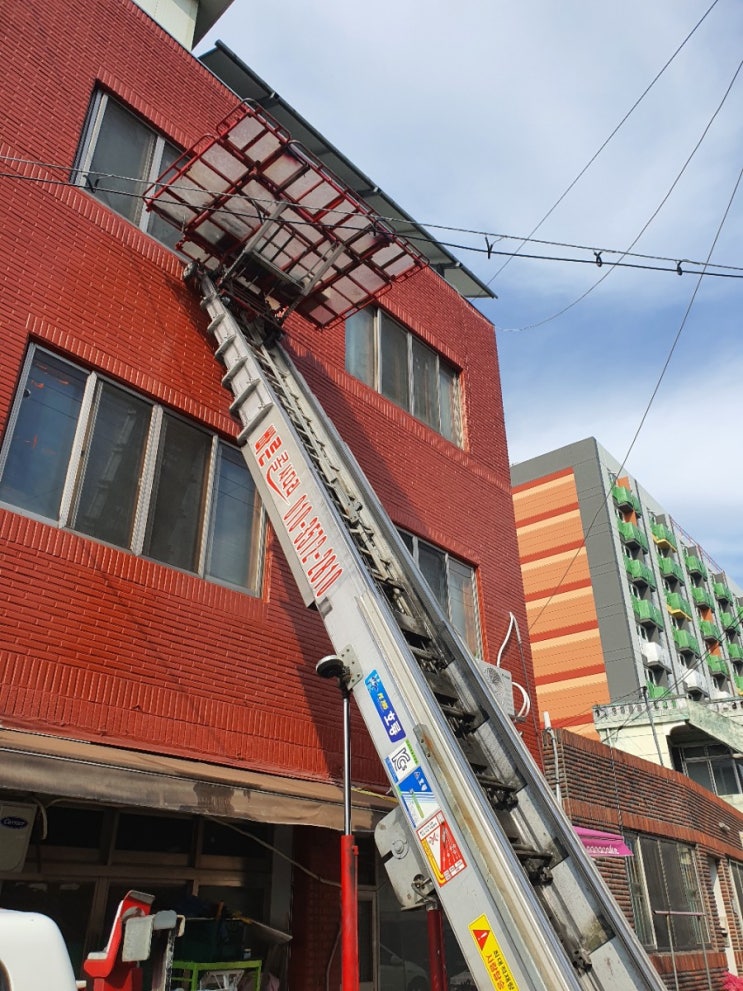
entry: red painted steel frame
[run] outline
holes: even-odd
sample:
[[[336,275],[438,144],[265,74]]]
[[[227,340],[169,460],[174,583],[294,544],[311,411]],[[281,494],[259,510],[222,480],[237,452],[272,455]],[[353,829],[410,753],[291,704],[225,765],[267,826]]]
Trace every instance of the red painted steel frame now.
[[[358,879],[358,849],[352,834],[344,834],[341,838],[341,911],[342,991],[358,991],[359,985],[358,936],[358,916],[357,901]]]
[[[448,986],[443,934],[443,916],[439,905],[428,905],[427,911],[428,952],[429,958],[430,991],[446,991]]]

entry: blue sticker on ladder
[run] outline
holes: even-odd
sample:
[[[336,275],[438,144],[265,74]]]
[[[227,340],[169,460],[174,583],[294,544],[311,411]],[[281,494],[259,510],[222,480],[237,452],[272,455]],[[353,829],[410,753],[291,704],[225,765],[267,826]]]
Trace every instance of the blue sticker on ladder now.
[[[419,767],[398,784],[398,789],[401,801],[405,808],[414,826],[417,826],[429,818],[441,808],[422,769]]]
[[[378,672],[374,670],[365,678],[365,684],[390,740],[396,742],[404,739],[405,735],[402,725],[388,696]]]

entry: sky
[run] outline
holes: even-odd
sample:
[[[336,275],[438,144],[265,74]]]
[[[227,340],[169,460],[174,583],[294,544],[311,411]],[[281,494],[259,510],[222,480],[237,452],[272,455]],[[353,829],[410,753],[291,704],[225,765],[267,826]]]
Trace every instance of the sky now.
[[[743,483],[743,279],[610,266],[610,261],[688,269],[709,259],[715,271],[743,277],[743,181],[735,193],[743,164],[743,69],[743,4],[738,0],[633,0],[609,5],[577,0],[425,0],[380,0],[364,5],[343,0],[275,0],[270,5],[236,0],[196,50],[199,55],[220,39],[371,179],[444,244],[499,297],[476,303],[496,328],[510,457],[512,464],[593,435],[739,586],[743,586],[743,527],[740,508]],[[581,263],[510,257],[550,212],[522,254],[581,259]],[[624,251],[671,260],[637,259]]]

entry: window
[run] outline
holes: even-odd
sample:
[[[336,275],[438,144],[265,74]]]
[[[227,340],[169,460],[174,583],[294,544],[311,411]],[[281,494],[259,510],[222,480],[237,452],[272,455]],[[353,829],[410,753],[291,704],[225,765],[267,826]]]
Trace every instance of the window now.
[[[738,920],[739,928],[743,930],[743,863],[730,860],[728,861],[733,879],[736,903],[736,913]]]
[[[465,642],[473,656],[481,656],[482,652],[477,603],[476,583],[474,569],[437,547],[405,531],[400,531],[401,536],[447,617]]]
[[[0,502],[158,561],[258,593],[262,553],[263,513],[253,482],[240,451],[171,412],[37,347],[32,350],[11,418],[8,436],[0,457]]]
[[[348,371],[454,443],[461,445],[461,426],[459,388],[459,375],[456,369],[435,351],[381,310],[367,307],[346,319],[346,367]]]
[[[696,949],[704,945],[706,928],[700,893],[701,889],[695,866],[693,847],[645,836],[627,837],[634,854],[627,861],[636,932],[642,943],[648,948],[662,950]]]
[[[106,92],[97,92],[92,103],[73,180],[115,211],[168,246],[173,247],[180,236],[178,230],[159,217],[145,211],[142,193],[180,156],[180,150]]]
[[[711,744],[679,747],[678,751],[682,773],[718,796],[737,795],[743,793],[743,785],[737,763],[730,749],[723,745]]]

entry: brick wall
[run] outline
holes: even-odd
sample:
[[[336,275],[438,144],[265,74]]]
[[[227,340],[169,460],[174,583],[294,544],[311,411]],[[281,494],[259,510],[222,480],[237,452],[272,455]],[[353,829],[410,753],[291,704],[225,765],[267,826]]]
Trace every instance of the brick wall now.
[[[728,862],[743,863],[741,840],[743,813],[682,775],[565,730],[555,730],[555,748],[546,739],[544,748],[546,777],[554,788],[556,762],[565,812],[574,825],[623,833],[630,831],[693,846],[711,942],[706,953],[676,952],[675,965],[679,988],[689,991],[708,991],[708,969],[714,990],[720,988],[727,969],[724,945],[710,880],[708,857],[719,862],[722,893],[728,919],[730,937],[739,967],[743,970],[743,922],[731,885]],[[625,860],[601,858],[595,862],[623,912],[633,922],[632,907]],[[674,961],[670,953],[654,953],[650,957],[670,988],[674,988]]]
[[[3,663],[0,714],[5,725],[313,778],[338,778],[342,762],[337,692],[314,675],[314,662],[329,649],[319,618],[302,607],[278,547],[269,538],[263,598],[253,598],[13,513],[0,510],[0,657]],[[66,185],[93,88],[104,85],[180,144],[188,145],[213,127],[234,104],[235,97],[129,0],[93,0],[82,17],[61,0],[31,0],[8,9],[4,28],[11,45],[5,54],[0,152],[4,158],[0,212],[0,244],[5,260],[0,301],[3,360],[0,364],[0,423],[6,423],[28,341],[36,341],[199,421],[227,438],[235,435],[217,365],[203,336],[205,317],[181,281],[176,257],[81,190]],[[290,324],[288,345],[365,469],[396,522],[479,566],[486,654],[495,657],[512,609],[526,628],[514,532],[494,335],[489,323],[428,270],[390,291],[383,305],[463,369],[468,451],[459,451],[347,375],[343,368],[343,328],[320,334],[297,317]],[[371,745],[357,724],[353,775],[365,783],[383,781]],[[533,691],[530,660],[510,645],[503,662]],[[528,724],[524,736],[536,750],[535,723]]]

